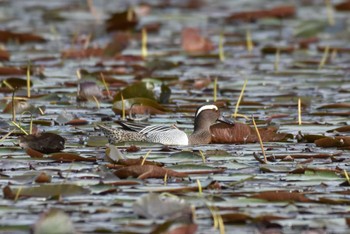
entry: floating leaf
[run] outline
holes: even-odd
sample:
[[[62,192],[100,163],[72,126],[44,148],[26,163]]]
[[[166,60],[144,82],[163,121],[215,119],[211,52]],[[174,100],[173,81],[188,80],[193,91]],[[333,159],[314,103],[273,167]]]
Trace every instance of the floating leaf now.
[[[345,0],[345,1],[335,4],[334,8],[338,11],[350,11],[350,2],[349,0]]]
[[[156,102],[150,99],[144,98],[129,98],[131,99],[126,99],[123,101],[118,101],[114,102],[112,109],[116,114],[121,114],[123,109],[123,104],[125,107],[125,113],[128,114],[162,114],[167,111],[165,108]]]
[[[105,160],[109,162],[114,163],[118,162],[118,160],[126,159],[125,158],[125,157],[115,145],[109,145],[109,152],[110,153],[106,154]]]
[[[162,219],[171,218],[171,219],[183,217],[184,218],[192,219],[192,207],[183,200],[176,197],[162,197],[155,193],[151,193],[144,195],[133,204],[133,211],[138,215],[145,218],[150,219]]]
[[[187,52],[208,52],[214,49],[213,43],[208,39],[202,36],[200,33],[199,29],[195,28],[186,28],[182,30],[181,35],[181,43],[182,49],[186,51]]]
[[[126,30],[133,29],[137,26],[138,22],[138,19],[136,14],[133,9],[129,9],[128,11],[114,13],[106,22],[106,27],[107,31],[117,31],[122,30],[122,31]]]
[[[61,57],[67,59],[78,59],[94,57],[102,57],[104,53],[104,48],[88,48],[84,49],[68,49],[61,52]]]
[[[77,100],[80,101],[88,101],[86,100],[93,101],[98,100],[102,98],[103,96],[101,89],[94,81],[80,81],[78,85],[78,89]]]
[[[317,108],[318,109],[322,109],[337,108],[342,108],[349,109],[350,107],[350,103],[333,103],[335,104],[331,104],[323,105]]]
[[[294,35],[297,37],[312,37],[323,31],[327,25],[327,22],[324,20],[309,20],[302,22],[295,28]]]
[[[8,61],[10,59],[10,55],[9,52],[5,51],[7,50],[0,49],[0,61]]]
[[[15,67],[0,67],[0,75],[8,76],[11,75],[25,75],[26,73],[26,69]]]
[[[15,188],[8,186],[5,187],[7,191],[5,197],[5,191],[4,194],[5,198],[12,199],[13,199],[18,192],[20,197],[44,197],[67,196],[71,196],[87,194],[90,192],[89,190],[80,186],[73,184],[42,184],[40,185],[35,185],[27,187],[23,186],[19,188]]]
[[[328,132],[350,132],[350,125],[346,125],[348,126],[344,126],[337,128],[326,131]]]
[[[258,138],[255,130],[248,125],[241,123],[236,122],[233,126],[232,124],[221,123],[215,124],[211,126],[212,139],[212,143],[250,143],[257,142]],[[285,141],[287,139],[293,137],[285,133],[277,133],[278,128],[270,127],[265,129],[259,128],[259,131],[263,142]]]
[[[153,91],[154,87],[153,84],[144,82],[137,82],[137,83],[130,85],[125,88],[121,91],[117,93],[114,97],[114,102],[121,101],[123,95],[123,99],[140,98],[144,98],[148,99],[155,100],[154,89]]]
[[[14,100],[12,103],[12,101],[8,103],[5,107],[3,111],[5,113],[12,113],[12,112],[14,106],[15,112],[15,113],[20,114],[27,111],[30,112],[29,110],[35,107],[29,104],[30,103],[24,100]]]
[[[33,225],[32,229],[33,229],[32,233],[35,234],[56,234],[60,233],[71,234],[75,234],[77,233],[75,229],[73,224],[68,215],[61,210],[55,208],[51,208],[46,212],[42,214],[41,215],[39,220]]]
[[[173,170],[160,167],[152,165],[134,165],[130,166],[126,166],[114,172],[115,175],[122,179],[124,178],[131,177],[142,179],[153,178],[162,178],[166,175],[169,177],[186,177],[187,175],[186,173],[182,173],[174,171]]]
[[[29,146],[27,149],[26,147],[26,152],[30,157],[35,158],[43,158],[44,156],[44,154],[40,152],[30,148]]]
[[[42,133],[39,133],[35,135],[33,134],[28,135],[20,136],[20,146],[25,149],[30,148],[45,154],[58,152],[64,149],[65,139],[57,134],[46,132]]]
[[[159,234],[163,233],[172,234],[193,234],[197,233],[198,225],[199,224],[189,223],[191,224],[185,223],[180,223],[176,221],[170,220],[171,221],[167,221],[162,224],[158,225],[155,229],[154,228],[150,234]]]
[[[306,197],[305,196],[303,193],[296,192],[282,191],[265,191],[263,192],[257,193],[251,196],[253,198],[263,199],[268,201],[277,202],[286,202],[290,201],[301,202],[311,202],[312,200]]]
[[[221,215],[222,218],[225,223],[246,223],[248,221],[252,220],[252,217],[246,214],[242,213],[226,213]]]
[[[36,42],[44,42],[46,41],[43,37],[29,33],[16,33],[8,31],[0,30],[0,42],[2,42],[6,43],[10,41],[18,41],[19,43]]]
[[[115,56],[119,54],[125,49],[126,49],[129,44],[129,42],[131,38],[131,34],[126,32],[118,32],[111,41],[105,48],[103,52],[103,55],[106,56]]]
[[[42,172],[35,178],[35,182],[38,183],[50,183],[52,178],[52,176],[44,172]]]
[[[95,162],[96,160],[96,158],[91,158],[83,157],[78,154],[74,153],[70,153],[62,152],[60,153],[54,153],[49,155],[49,158],[62,162],[71,162],[82,161]]]
[[[92,147],[100,147],[105,146],[108,142],[107,138],[103,136],[89,136],[89,137],[87,141],[86,145]]]
[[[281,18],[286,18],[295,16],[296,12],[296,10],[294,6],[280,6],[265,10],[248,11],[242,12],[238,12],[231,15],[227,18],[228,21],[243,20],[248,21],[252,21],[263,18],[274,18],[272,17]]]
[[[322,147],[339,147],[343,145],[341,141],[331,137],[324,137],[319,139],[318,139],[314,141],[317,146]]]

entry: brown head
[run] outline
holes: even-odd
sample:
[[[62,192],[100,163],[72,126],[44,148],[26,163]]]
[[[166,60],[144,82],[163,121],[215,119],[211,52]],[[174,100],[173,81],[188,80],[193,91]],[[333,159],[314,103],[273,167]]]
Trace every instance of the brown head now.
[[[189,144],[207,144],[211,142],[211,138],[210,127],[213,124],[219,119],[220,115],[220,114],[219,110],[217,106],[213,104],[206,104],[199,107],[198,108],[195,115],[194,125],[194,129],[193,133],[189,136]]]

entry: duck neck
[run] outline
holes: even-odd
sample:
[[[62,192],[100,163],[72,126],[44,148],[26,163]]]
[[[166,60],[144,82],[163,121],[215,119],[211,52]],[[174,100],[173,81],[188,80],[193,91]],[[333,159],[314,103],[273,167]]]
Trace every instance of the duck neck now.
[[[209,131],[211,124],[207,122],[195,120],[194,125],[194,131],[192,132],[204,131],[202,130],[206,131]]]

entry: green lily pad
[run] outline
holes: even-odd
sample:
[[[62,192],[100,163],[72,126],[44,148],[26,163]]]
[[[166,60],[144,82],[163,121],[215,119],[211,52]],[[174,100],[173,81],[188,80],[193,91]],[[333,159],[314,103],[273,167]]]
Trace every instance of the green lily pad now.
[[[114,102],[121,101],[123,96],[124,99],[139,98],[146,98],[151,100],[155,100],[155,97],[153,89],[154,87],[153,83],[145,82],[139,82],[128,86],[119,92],[114,96]]]
[[[153,100],[148,98],[132,98],[128,99],[124,99],[124,101],[119,100],[114,102],[112,109],[115,113],[120,114],[122,113],[123,106],[124,104],[126,115],[127,113],[128,115],[131,110],[131,108],[138,106],[139,108],[141,107],[144,111],[144,113],[157,114],[161,114],[167,111],[164,107]]]

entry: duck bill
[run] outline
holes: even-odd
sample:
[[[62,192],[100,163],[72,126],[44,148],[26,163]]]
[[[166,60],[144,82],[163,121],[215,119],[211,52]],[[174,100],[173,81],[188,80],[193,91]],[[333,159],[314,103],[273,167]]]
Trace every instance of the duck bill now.
[[[226,123],[227,124],[234,125],[234,121],[226,118],[222,116],[221,116],[216,120],[219,122]]]

